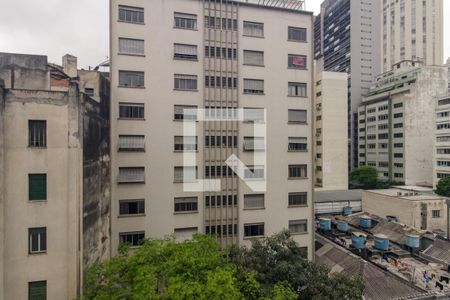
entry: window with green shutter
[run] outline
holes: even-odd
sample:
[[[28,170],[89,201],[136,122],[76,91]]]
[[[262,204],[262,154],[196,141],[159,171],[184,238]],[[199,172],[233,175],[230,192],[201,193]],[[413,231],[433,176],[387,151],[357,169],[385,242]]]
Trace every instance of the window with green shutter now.
[[[46,174],[29,174],[29,199],[30,201],[43,200],[47,200],[47,181]]]
[[[31,300],[46,300],[47,298],[47,282],[45,281],[37,281],[33,282],[28,282],[29,294],[28,299]]]

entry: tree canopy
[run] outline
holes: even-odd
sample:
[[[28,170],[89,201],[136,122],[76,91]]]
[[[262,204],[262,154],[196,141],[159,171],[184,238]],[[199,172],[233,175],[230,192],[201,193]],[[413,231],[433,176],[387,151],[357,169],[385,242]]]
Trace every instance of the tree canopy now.
[[[304,252],[289,236],[288,231],[260,240],[254,240],[249,248],[234,246],[222,251],[213,237],[202,235],[195,235],[192,240],[177,244],[172,238],[147,240],[137,249],[123,248],[119,255],[105,262],[95,264],[88,270],[84,295],[85,299],[105,300],[110,299],[213,299],[283,300],[306,299],[360,299],[363,291],[363,286],[360,278],[348,278],[338,275],[328,275],[328,269],[314,264],[304,257]]]
[[[450,177],[446,177],[441,179],[440,179],[436,187],[435,193],[438,194],[438,195],[446,197],[450,197]]]
[[[354,187],[365,189],[373,189],[378,187],[381,183],[378,178],[378,173],[377,169],[372,167],[366,166],[361,166],[351,171],[350,176],[350,184]]]

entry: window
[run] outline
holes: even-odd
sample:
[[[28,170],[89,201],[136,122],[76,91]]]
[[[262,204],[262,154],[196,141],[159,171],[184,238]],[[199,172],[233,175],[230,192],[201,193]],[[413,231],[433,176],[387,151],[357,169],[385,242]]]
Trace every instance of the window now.
[[[28,121],[29,133],[29,147],[43,148],[46,147],[46,121],[44,120],[30,120]]]
[[[198,60],[197,47],[196,45],[180,44],[174,44],[174,58],[178,59],[191,60]]]
[[[145,168],[143,167],[119,167],[118,183],[144,183],[145,181]]]
[[[132,246],[140,246],[145,238],[145,232],[141,231],[138,232],[133,232],[119,233],[119,239],[120,243],[124,243],[129,244]]]
[[[264,223],[259,223],[255,224],[244,224],[244,237],[253,237],[264,236]]]
[[[28,229],[29,239],[29,254],[41,253],[45,253],[47,250],[47,231],[46,227],[42,227],[38,228],[30,228]]]
[[[119,5],[119,21],[133,23],[139,23],[143,24],[144,22],[144,8],[125,6]]]
[[[119,135],[118,146],[118,151],[144,152],[145,150],[145,136],[143,135]]]
[[[307,97],[307,85],[306,83],[290,82],[288,84],[288,96],[291,97]]]
[[[288,122],[291,123],[307,123],[307,111],[305,110],[289,110],[288,113]]]
[[[297,55],[289,54],[288,57],[288,67],[290,68],[305,69],[307,66],[307,57],[303,55]]]
[[[307,233],[307,227],[308,220],[304,219],[302,220],[290,220],[289,223],[289,232],[292,234],[303,234]]]
[[[192,14],[188,14],[175,12],[174,15],[174,26],[175,28],[184,29],[193,29],[193,30],[197,29],[197,15]]]
[[[265,144],[264,137],[244,137],[244,151],[264,151],[265,149]]]
[[[265,121],[264,110],[263,108],[244,108],[244,122],[253,123],[262,123]]]
[[[237,48],[213,47],[215,46],[205,46],[205,57],[228,59],[236,59],[237,57]]]
[[[28,282],[28,300],[46,300],[47,298],[47,282],[45,281],[36,281],[32,282]]]
[[[135,200],[120,200],[119,203],[119,213],[121,216],[132,215],[141,215],[145,214],[145,200],[143,199],[139,199]]]
[[[401,102],[399,103],[397,103],[392,106],[395,108],[399,108],[403,107],[403,103]]]
[[[264,52],[260,51],[256,51],[244,50],[244,64],[248,65],[263,66],[264,66]]]
[[[306,151],[307,149],[307,138],[301,137],[289,137],[288,147],[288,151]]]
[[[307,30],[306,28],[288,27],[288,40],[291,41],[297,41],[306,42],[307,40]]]
[[[122,87],[136,88],[140,88],[144,87],[144,72],[138,71],[119,71],[119,86]]]
[[[179,243],[182,242],[187,241],[192,239],[193,235],[197,233],[198,232],[198,228],[196,227],[192,227],[190,228],[178,228],[174,229],[175,242]]]
[[[243,25],[244,29],[244,33],[243,31],[244,36],[257,37],[264,37],[264,25],[263,23],[259,23],[253,22],[244,21]]]
[[[174,199],[174,211],[177,212],[197,212],[198,210],[198,198],[196,197],[180,197]]]
[[[307,165],[289,165],[288,170],[289,170],[288,174],[289,178],[307,178]]]
[[[264,94],[264,80],[248,79],[244,79],[244,93],[249,94]]]
[[[175,136],[174,139],[174,150],[177,151],[195,151],[198,149],[197,144],[197,136]]]
[[[36,201],[47,200],[47,175],[45,174],[30,174],[28,175],[29,185],[29,200],[32,201]]]
[[[185,120],[196,121],[197,119],[197,106],[178,105],[174,105],[174,119],[177,120]]]
[[[144,40],[135,39],[123,38],[119,38],[119,53],[122,54],[140,55],[144,55],[145,53],[144,44]]]
[[[187,182],[195,182],[197,179],[197,167],[193,166],[181,167],[182,166],[177,166],[175,167],[174,168],[174,182],[178,183]]]
[[[439,210],[432,210],[432,218],[440,218],[441,216],[441,211]]]
[[[264,172],[265,174],[264,166],[248,166],[248,168],[244,170],[244,178],[247,179],[263,179],[265,176]]]
[[[307,206],[307,193],[303,192],[295,192],[293,193],[289,193],[288,198],[288,206]]]
[[[265,195],[263,194],[257,194],[249,195],[251,194],[247,195],[244,195],[244,209],[264,209],[264,201]]]
[[[223,18],[211,16],[206,16],[205,19],[205,26],[208,28],[216,29],[229,30],[237,30],[237,19]]]
[[[396,113],[395,115],[394,113],[394,118],[402,118],[403,117],[403,113]]]
[[[85,88],[84,91],[85,95],[90,96],[88,97],[93,97],[94,95],[94,88]]]
[[[138,103],[119,103],[119,118],[128,119],[144,119],[144,104]]]
[[[174,89],[179,90],[185,90],[196,91],[197,89],[197,77],[198,76],[194,75],[175,74],[174,79]]]

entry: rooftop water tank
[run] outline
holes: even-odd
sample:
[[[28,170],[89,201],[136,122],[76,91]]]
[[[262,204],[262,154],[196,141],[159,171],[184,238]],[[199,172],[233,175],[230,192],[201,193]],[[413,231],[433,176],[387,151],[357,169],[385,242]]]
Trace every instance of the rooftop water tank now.
[[[364,229],[370,229],[372,226],[372,219],[368,216],[364,215],[360,217],[359,222],[361,228]]]
[[[344,221],[338,221],[337,223],[337,227],[338,231],[343,232],[347,232],[349,227],[348,223]]]
[[[408,234],[406,237],[405,241],[405,245],[411,248],[412,248],[416,249],[420,247],[420,236],[412,234]]]
[[[382,234],[377,234],[375,235],[374,236],[374,247],[379,250],[386,251],[389,249],[389,241],[388,237]]]
[[[348,216],[352,214],[353,212],[353,208],[349,206],[345,207],[343,209],[343,214],[344,216]]]
[[[353,232],[352,235],[351,240],[352,238],[352,246],[356,249],[364,249],[365,247],[367,236],[363,233],[357,232]]]
[[[327,218],[320,218],[319,221],[319,228],[324,231],[330,231],[331,229],[331,220]]]

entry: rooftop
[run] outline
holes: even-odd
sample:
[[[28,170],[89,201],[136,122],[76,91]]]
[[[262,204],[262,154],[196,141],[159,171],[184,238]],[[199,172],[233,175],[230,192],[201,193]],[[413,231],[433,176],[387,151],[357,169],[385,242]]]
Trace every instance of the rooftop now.
[[[405,200],[414,201],[424,201],[443,200],[447,199],[438,195],[434,193],[432,189],[417,187],[412,186],[410,187],[396,187],[388,189],[376,190],[369,190],[365,192],[378,194]]]
[[[318,191],[314,193],[315,201],[317,203],[324,202],[357,201],[362,199],[362,190],[336,190],[334,191]]]
[[[234,0],[237,2],[256,5],[272,7],[277,8],[287,9],[294,10],[301,10],[301,11],[305,10],[305,1],[303,0]]]

